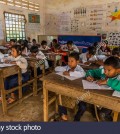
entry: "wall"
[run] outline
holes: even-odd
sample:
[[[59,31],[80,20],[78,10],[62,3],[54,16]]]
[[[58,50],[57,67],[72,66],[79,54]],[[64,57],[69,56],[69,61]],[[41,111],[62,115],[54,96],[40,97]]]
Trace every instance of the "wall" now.
[[[46,0],[45,23],[45,34],[50,35],[66,34],[73,35],[81,35],[79,34],[90,35],[100,33],[120,32],[120,18],[115,20],[116,21],[112,21],[112,17],[111,19],[110,17],[113,11],[114,13],[116,6],[118,11],[120,10],[120,1],[118,0],[83,0],[85,1],[79,0]],[[97,11],[96,16],[92,17],[94,11]],[[82,10],[82,14],[81,16],[81,12]],[[93,21],[96,20],[98,21]],[[77,15],[76,13],[77,11]]]
[[[4,13],[3,15],[4,11],[5,11],[13,13],[22,14],[24,14],[27,21],[26,26],[26,37],[28,36],[32,38],[36,38],[37,40],[37,35],[43,35],[45,30],[44,29],[43,25],[44,23],[44,9],[43,11],[44,7],[44,1],[42,0],[38,1],[40,0],[32,0],[32,1],[40,4],[40,11],[37,12],[28,10],[22,8],[10,6],[2,4],[0,4],[0,19],[2,23],[2,29],[4,33],[4,39],[5,37],[5,28],[4,17]],[[28,22],[28,15],[29,13],[33,14],[37,14],[40,15],[40,24],[37,24],[37,28],[36,28],[32,26],[31,28],[30,25]],[[0,43],[4,41],[2,40],[1,40]]]

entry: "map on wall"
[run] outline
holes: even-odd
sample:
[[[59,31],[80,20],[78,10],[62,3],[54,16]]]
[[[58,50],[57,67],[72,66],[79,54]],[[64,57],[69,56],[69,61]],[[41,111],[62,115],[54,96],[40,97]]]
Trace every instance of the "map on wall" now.
[[[120,2],[116,2],[114,3],[110,3],[107,5],[106,18],[106,27],[108,31],[110,31],[119,32],[120,30]]]
[[[40,23],[40,15],[32,14],[28,14],[28,17],[29,23]]]

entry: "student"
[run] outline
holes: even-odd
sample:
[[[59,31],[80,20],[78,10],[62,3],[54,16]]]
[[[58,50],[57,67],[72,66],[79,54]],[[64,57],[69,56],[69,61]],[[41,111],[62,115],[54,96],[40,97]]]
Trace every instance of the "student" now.
[[[80,61],[82,61],[82,63],[87,64],[89,64],[95,62],[97,59],[96,55],[94,54],[96,54],[96,50],[95,47],[91,46],[93,47],[88,47],[88,52],[80,54]]]
[[[25,58],[21,56],[21,46],[19,45],[14,45],[13,47],[12,45],[11,52],[11,56],[8,57],[5,62],[7,63],[14,64],[18,65],[21,69],[22,73],[22,82],[24,83],[28,81],[29,79],[29,73],[27,71],[28,64],[26,59]],[[6,77],[5,84],[5,89],[8,90],[11,88],[12,88],[18,85],[18,75],[14,75],[12,76],[11,76],[7,78]],[[8,98],[8,103],[11,103],[15,101],[16,99],[15,92],[13,93],[11,93],[11,95],[9,99]],[[27,90],[26,89],[26,87],[23,87],[23,91]]]
[[[20,45],[21,45],[22,55],[24,56],[28,56],[29,54],[28,46],[28,42],[25,40],[23,41],[22,41]]]
[[[104,63],[104,68],[92,70],[88,70],[86,74],[86,79],[89,81],[93,81],[97,79],[97,81],[98,79],[97,84],[102,85],[107,85],[113,89],[114,90],[120,91],[120,59],[118,57],[112,56],[108,58],[107,58]],[[101,112],[101,116],[103,112],[105,116],[105,119],[111,118],[111,110],[110,110],[103,108],[102,109],[100,112]]]
[[[64,51],[68,50],[70,52],[68,53],[77,52],[79,53],[79,50],[77,46],[73,44],[73,41],[69,41],[68,40],[67,45],[63,45],[61,48],[63,52]]]
[[[78,65],[79,61],[79,54],[75,52],[73,54],[72,52],[69,56],[68,61],[68,65],[66,66],[62,66],[64,67],[60,66],[56,67],[55,70],[57,72],[63,72],[63,75],[68,76],[72,76],[78,78],[86,76],[85,75],[85,71]],[[67,120],[67,111],[65,107],[59,106],[60,115],[63,120]]]
[[[0,51],[0,60],[4,58],[4,53],[3,55]]]
[[[45,61],[45,69],[48,69],[49,67],[48,61],[46,60],[46,56],[40,51],[39,50],[37,46],[32,46],[30,50],[31,54],[28,56],[32,57],[36,57],[35,58],[43,60],[44,63]],[[40,68],[38,68],[37,71],[38,71],[38,75],[40,75],[42,73]]]
[[[116,47],[118,48],[114,48],[112,51],[112,55],[117,57],[120,58],[120,47]]]
[[[47,41],[43,40],[41,43],[40,51],[41,50],[50,50],[50,49],[47,45]]]
[[[110,55],[111,53],[111,51],[109,47],[108,46],[108,42],[109,41],[105,40],[99,44],[101,45],[101,46],[99,50],[98,51],[98,55]]]

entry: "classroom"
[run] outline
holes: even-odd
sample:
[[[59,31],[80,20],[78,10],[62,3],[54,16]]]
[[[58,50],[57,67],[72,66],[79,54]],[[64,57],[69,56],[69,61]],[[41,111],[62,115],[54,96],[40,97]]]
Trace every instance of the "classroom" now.
[[[120,43],[120,1],[118,0],[71,0],[0,0],[0,121],[11,122],[19,121],[24,122],[101,122],[120,122]]]

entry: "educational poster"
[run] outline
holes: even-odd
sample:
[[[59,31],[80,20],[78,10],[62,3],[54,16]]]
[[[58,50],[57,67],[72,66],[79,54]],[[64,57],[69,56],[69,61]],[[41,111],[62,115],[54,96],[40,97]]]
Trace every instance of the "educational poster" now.
[[[40,23],[40,15],[32,14],[28,14],[28,17],[29,23]]]
[[[66,32],[64,33],[69,32],[70,32],[70,25],[71,15],[70,11],[69,13],[66,13],[64,12],[60,14],[58,18],[59,32],[60,33]]]
[[[107,37],[110,45],[117,45],[118,46],[119,45],[120,47],[120,32],[111,32],[109,33],[108,33]]]
[[[46,34],[50,35],[49,34],[51,35],[58,34],[59,28],[58,22],[58,18],[59,16],[55,14],[46,14],[45,17],[45,21],[46,19],[45,24]]]
[[[118,32],[120,31],[120,2],[113,2],[115,3],[110,3],[107,5],[106,18],[106,28],[108,32],[113,32],[111,31]]]
[[[87,28],[97,32],[102,31],[102,28],[104,24],[105,20],[105,15],[104,17],[105,11],[105,6],[103,5],[95,5],[93,6],[88,6],[87,10],[88,12],[88,13]]]

